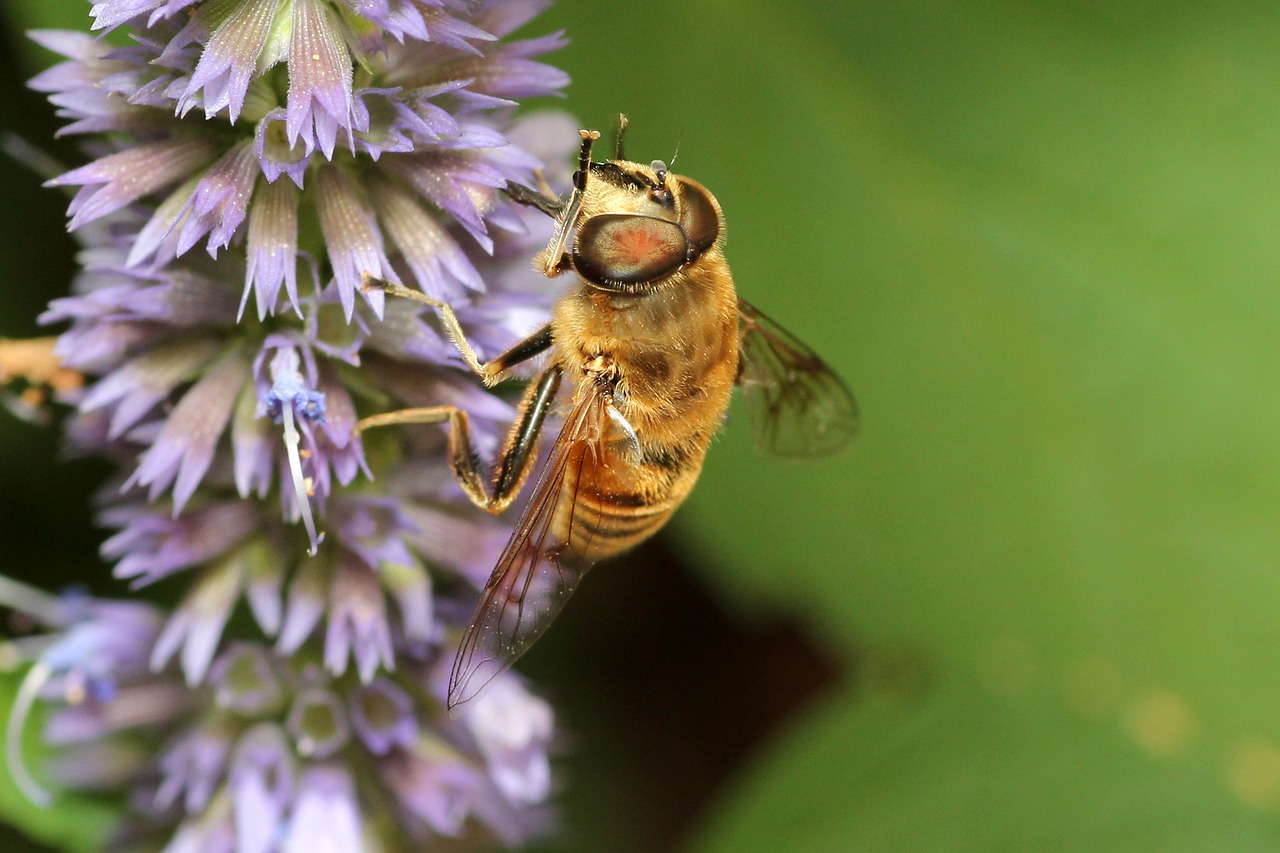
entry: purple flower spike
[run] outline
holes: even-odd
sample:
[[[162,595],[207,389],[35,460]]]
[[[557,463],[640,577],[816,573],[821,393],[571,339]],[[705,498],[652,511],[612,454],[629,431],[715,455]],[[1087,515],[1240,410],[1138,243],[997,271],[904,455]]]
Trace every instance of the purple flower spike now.
[[[100,552],[135,589],[168,578],[170,608],[47,596],[0,582],[0,606],[30,612],[51,634],[12,644],[29,668],[9,719],[8,757],[21,788],[40,803],[52,799],[37,779],[101,793],[123,811],[120,832],[103,847],[187,853],[316,853],[446,846],[480,850],[492,841],[514,848],[549,828],[551,710],[509,673],[458,719],[445,714],[443,681],[455,638],[509,531],[466,500],[445,459],[448,427],[360,429],[369,416],[405,407],[456,406],[468,412],[476,453],[490,463],[515,414],[511,388],[494,395],[464,367],[436,312],[373,285],[404,281],[451,306],[475,351],[492,357],[548,322],[556,290],[530,263],[555,226],[550,217],[512,202],[505,191],[511,182],[568,192],[578,125],[567,116],[519,118],[519,99],[555,95],[568,79],[540,59],[564,42],[559,35],[513,40],[510,36],[548,4],[536,0],[95,0],[94,28],[128,30],[105,42],[80,33],[40,32],[38,41],[66,59],[33,79],[83,146],[84,162],[49,183],[77,189],[68,214],[82,246],[74,292],[53,302],[40,321],[64,325],[55,354],[86,381],[68,400],[67,442],[75,453],[100,455],[121,468],[97,515],[112,532]],[[28,773],[20,750],[23,724],[38,703],[45,705],[51,769]],[[252,619],[237,618],[242,598]]]

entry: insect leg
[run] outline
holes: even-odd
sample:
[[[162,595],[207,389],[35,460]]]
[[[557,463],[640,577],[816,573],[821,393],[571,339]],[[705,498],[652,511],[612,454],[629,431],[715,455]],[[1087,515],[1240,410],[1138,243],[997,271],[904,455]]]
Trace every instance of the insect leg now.
[[[618,125],[615,136],[615,160],[624,160],[624,135],[629,123],[627,115],[620,113]]]
[[[547,324],[534,333],[484,365],[485,371],[495,377],[499,377],[512,367],[536,356],[550,348],[553,343],[551,324]]]
[[[470,368],[481,377],[487,387],[496,384],[506,370],[546,350],[552,343],[550,325],[545,326],[492,361],[481,363],[473,348],[467,340],[456,314],[448,303],[434,299],[422,293],[391,282],[374,281],[370,279],[365,282],[365,287],[378,287],[390,295],[409,299],[428,305],[437,311],[449,337]]]
[[[520,204],[533,207],[554,218],[558,217],[564,210],[565,204],[552,194],[544,179],[541,180],[542,186],[537,190],[512,182],[508,182],[505,187],[505,191],[510,199]]]
[[[590,173],[592,148],[594,143],[600,136],[599,131],[580,130],[581,144],[579,154],[578,168],[573,175],[573,191],[567,204],[559,217],[556,232],[546,252],[544,272],[548,277],[555,277],[569,265],[565,252],[570,230],[576,224],[581,207],[584,190]]]
[[[519,407],[519,414],[505,442],[491,486],[486,483],[469,433],[469,418],[465,410],[448,405],[406,409],[367,417],[358,422],[357,431],[388,425],[448,423],[450,427],[448,439],[448,452],[451,468],[462,489],[473,503],[492,514],[502,513],[517,495],[532,466],[539,437],[561,381],[562,369],[557,363],[548,368],[525,392]]]
[[[591,164],[591,155],[594,142],[600,138],[599,131],[579,130],[581,139],[578,168],[573,175],[573,184],[575,189],[580,192],[585,190]]]
[[[531,383],[520,402],[519,415],[509,434],[497,468],[493,489],[493,496],[504,508],[519,491],[534,459],[540,435],[561,382],[562,368],[556,363],[543,372],[536,383]]]

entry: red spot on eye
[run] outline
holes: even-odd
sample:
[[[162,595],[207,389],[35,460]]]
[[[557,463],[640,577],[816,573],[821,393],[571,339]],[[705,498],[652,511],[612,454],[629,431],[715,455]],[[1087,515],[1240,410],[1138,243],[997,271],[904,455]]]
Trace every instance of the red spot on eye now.
[[[580,232],[574,254],[575,268],[589,280],[597,282],[636,282],[650,281],[674,271],[683,264],[687,251],[687,242],[678,224],[655,218],[622,214],[603,214],[587,221]]]
[[[656,263],[665,264],[679,249],[671,239],[671,234],[669,228],[657,227],[649,223],[637,222],[612,230],[609,252],[612,256],[612,263],[615,267],[636,269],[646,267]]]

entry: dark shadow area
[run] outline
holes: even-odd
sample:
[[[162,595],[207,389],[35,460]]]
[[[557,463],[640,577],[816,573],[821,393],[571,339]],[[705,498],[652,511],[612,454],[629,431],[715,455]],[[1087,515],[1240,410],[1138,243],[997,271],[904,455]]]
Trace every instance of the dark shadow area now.
[[[105,572],[86,573],[86,567],[97,565],[98,535],[91,523],[91,511],[84,498],[104,479],[108,468],[101,462],[80,460],[68,464],[60,458],[58,430],[19,421],[7,411],[0,411],[0,536],[0,571],[51,589],[84,582],[88,574],[110,582]],[[40,327],[36,320],[50,300],[68,292],[74,271],[75,242],[65,229],[67,196],[41,186],[44,178],[5,150],[0,152],[0,279],[4,297],[0,305],[0,338],[54,334],[61,329]],[[68,140],[52,141],[60,123],[42,96],[26,88],[24,71],[17,64],[17,44],[23,36],[0,26],[0,142],[7,146],[15,136],[65,163],[74,163],[74,147]]]
[[[564,845],[571,850],[664,851],[677,849],[724,784],[770,736],[842,678],[848,665],[805,633],[802,626],[781,618],[758,622],[736,619],[724,610],[665,536],[657,537],[623,558],[604,564],[591,574],[550,632],[532,650],[521,667],[553,701],[568,738],[559,770],[573,788],[566,800]]]
[[[85,582],[88,567],[98,565],[97,546],[100,537],[90,522],[91,510],[85,498],[105,477],[105,466],[81,460],[68,465],[60,459],[57,430],[18,421],[7,411],[0,410],[0,533],[0,572],[51,590]],[[0,149],[0,264],[0,285],[4,294],[0,309],[0,338],[51,334],[35,322],[49,300],[67,292],[74,269],[75,242],[65,230],[67,196],[41,186],[45,178]],[[17,63],[17,41],[24,36],[0,24],[0,138],[7,145],[12,134],[69,163],[73,148],[67,141],[51,142],[60,123],[42,96],[25,88],[26,73]],[[16,853],[40,853],[54,850],[28,838],[14,828],[0,824],[0,850]],[[4,634],[23,633],[26,626],[11,624],[6,609]],[[111,584],[106,571],[93,573],[99,582]]]
[[[0,849],[12,853],[56,853],[56,849],[35,842],[11,827],[0,825]]]

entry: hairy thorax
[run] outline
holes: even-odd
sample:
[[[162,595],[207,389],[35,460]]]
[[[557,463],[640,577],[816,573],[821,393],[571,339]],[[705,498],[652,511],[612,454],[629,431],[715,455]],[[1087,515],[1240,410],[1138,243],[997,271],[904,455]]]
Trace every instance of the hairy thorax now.
[[[629,489],[659,503],[678,502],[695,481],[702,459],[729,403],[738,366],[738,328],[736,295],[726,277],[716,278],[681,271],[658,292],[633,295],[610,293],[586,285],[560,302],[552,325],[569,386],[612,389],[614,405],[636,433],[642,454],[641,465],[618,465],[613,469],[631,483]],[[619,481],[615,488],[624,492],[629,486]]]

